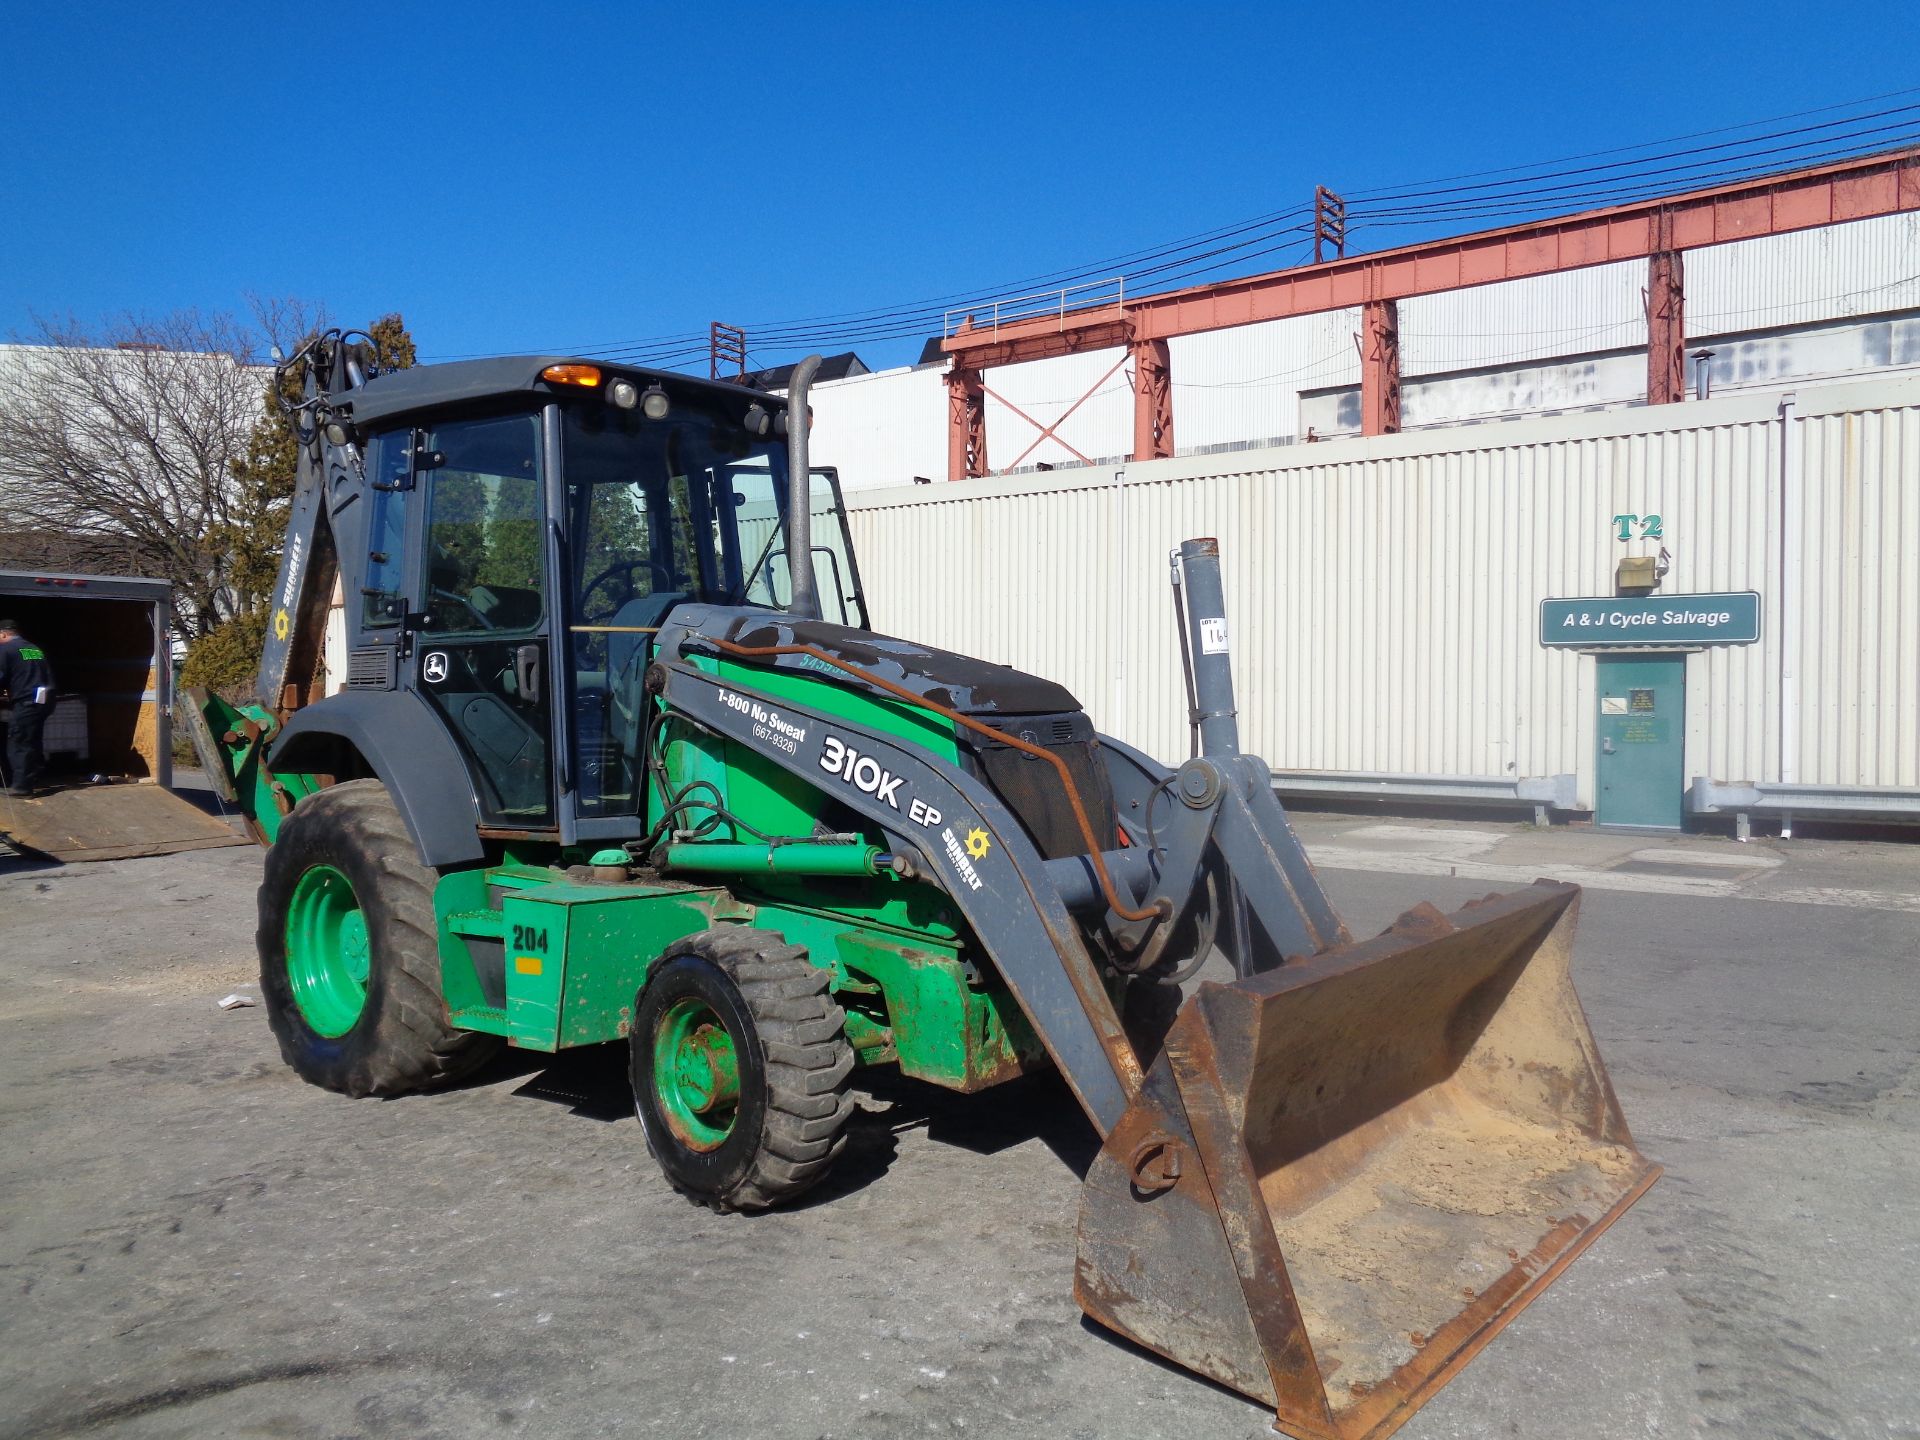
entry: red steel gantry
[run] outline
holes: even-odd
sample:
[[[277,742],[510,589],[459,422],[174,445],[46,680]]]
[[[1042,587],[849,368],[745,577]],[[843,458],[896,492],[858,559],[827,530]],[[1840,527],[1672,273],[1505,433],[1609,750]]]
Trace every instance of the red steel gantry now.
[[[1920,209],[1920,146],[1671,196],[1138,298],[1119,305],[1039,316],[983,328],[963,328],[942,342],[953,360],[949,375],[949,480],[986,475],[985,372],[988,368],[1117,347],[1133,362],[1134,461],[1164,458],[1174,454],[1170,338],[1348,307],[1361,307],[1363,434],[1393,433],[1400,425],[1399,299],[1632,259],[1647,259],[1648,402],[1670,403],[1684,396],[1684,250]],[[1045,439],[1061,422],[1034,424]]]

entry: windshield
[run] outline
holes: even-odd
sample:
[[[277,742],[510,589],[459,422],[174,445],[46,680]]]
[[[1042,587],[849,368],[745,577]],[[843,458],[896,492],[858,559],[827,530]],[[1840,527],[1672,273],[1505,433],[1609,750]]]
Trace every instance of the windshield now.
[[[791,592],[786,532],[787,460],[784,440],[751,438],[730,416],[681,404],[661,422],[608,406],[567,407],[564,434],[575,627],[656,628],[674,604],[687,600],[786,608]],[[813,560],[824,619],[857,626],[865,624],[837,497],[827,471],[811,475]]]
[[[653,635],[676,605],[688,601],[785,609],[791,597],[786,526],[788,465],[784,439],[753,439],[734,416],[675,396],[672,411],[660,421],[604,404],[562,406],[569,603],[580,814],[632,813],[639,800],[640,676],[651,652]],[[859,627],[867,625],[836,490],[828,471],[812,475],[812,562],[824,620]]]
[[[787,496],[784,466],[776,506],[765,460],[747,460],[731,468],[737,501],[736,515],[742,553],[750,558],[744,570],[745,603],[785,610],[792,594],[784,521]],[[821,618],[830,622],[866,629],[868,622],[851,557],[843,510],[831,470],[815,469],[810,472],[810,542]]]
[[[565,409],[565,466],[574,566],[576,623],[612,622],[623,611],[633,612],[617,623],[654,626],[673,603],[689,598],[740,604],[748,588],[736,514],[741,505],[756,504],[775,514],[775,529],[783,529],[778,501],[787,476],[783,443],[751,439],[739,424],[725,416],[681,405],[665,420],[649,421],[638,411],[593,404]],[[754,484],[736,486],[735,471],[750,464]]]

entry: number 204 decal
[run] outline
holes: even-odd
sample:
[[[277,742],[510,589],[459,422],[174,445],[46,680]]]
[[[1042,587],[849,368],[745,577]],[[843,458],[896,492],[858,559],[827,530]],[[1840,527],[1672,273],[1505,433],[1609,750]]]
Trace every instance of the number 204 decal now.
[[[516,924],[512,928],[512,948],[516,950],[545,951],[548,947],[548,932],[544,927]]]

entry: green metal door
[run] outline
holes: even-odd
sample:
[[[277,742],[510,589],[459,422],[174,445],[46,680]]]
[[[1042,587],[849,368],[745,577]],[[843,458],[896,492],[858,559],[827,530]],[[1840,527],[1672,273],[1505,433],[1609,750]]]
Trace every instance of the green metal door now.
[[[1685,655],[1639,656],[1598,656],[1597,824],[1680,829],[1684,784]]]

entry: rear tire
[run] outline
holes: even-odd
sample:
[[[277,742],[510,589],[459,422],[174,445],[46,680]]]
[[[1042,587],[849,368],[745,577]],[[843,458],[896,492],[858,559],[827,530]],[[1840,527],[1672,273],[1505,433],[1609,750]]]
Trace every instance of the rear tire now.
[[[696,933],[675,944],[653,967],[637,998],[630,1036],[631,1074],[637,1112],[650,1149],[673,1187],[694,1201],[722,1211],[765,1209],[796,1196],[822,1179],[845,1144],[844,1127],[855,1105],[847,1087],[855,1056],[844,1032],[845,1013],[827,994],[830,973],[809,963],[805,951],[772,931],[727,926]]]
[[[354,1096],[406,1094],[463,1077],[497,1053],[503,1043],[495,1036],[453,1029],[447,1022],[432,894],[437,874],[419,863],[414,844],[382,782],[359,779],[330,787],[303,799],[283,824],[267,855],[258,901],[261,983],[268,1019],[287,1063],[309,1083]]]

